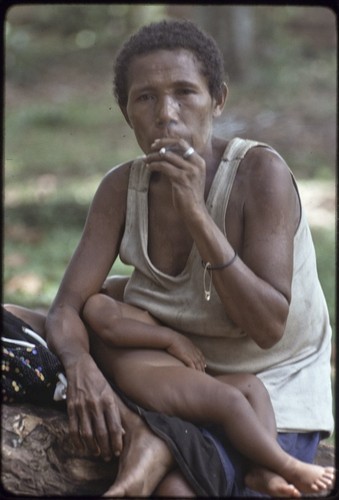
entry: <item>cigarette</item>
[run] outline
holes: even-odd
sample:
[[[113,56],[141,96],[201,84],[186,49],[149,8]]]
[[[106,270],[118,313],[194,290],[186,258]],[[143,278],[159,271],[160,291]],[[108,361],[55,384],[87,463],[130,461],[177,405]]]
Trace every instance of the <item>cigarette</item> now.
[[[176,152],[180,154],[180,149],[178,147],[174,146],[172,147],[163,147],[159,150],[159,154],[162,155],[164,155],[166,152],[171,151]]]

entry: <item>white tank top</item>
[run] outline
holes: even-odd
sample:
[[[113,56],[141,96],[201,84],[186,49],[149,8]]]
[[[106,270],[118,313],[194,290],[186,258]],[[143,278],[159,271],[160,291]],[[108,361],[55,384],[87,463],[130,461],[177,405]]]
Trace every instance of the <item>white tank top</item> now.
[[[212,287],[211,301],[205,302],[203,285],[203,269],[197,247],[193,244],[185,267],[179,275],[171,276],[159,271],[151,262],[148,255],[148,190],[150,174],[142,159],[136,159],[131,167],[128,191],[126,224],[120,250],[120,259],[135,268],[126,288],[124,298],[126,302],[147,310],[164,324],[183,333],[195,343],[205,355],[208,367],[219,373],[247,372],[256,374],[263,382],[270,394],[276,417],[278,430],[303,432],[318,430],[331,432],[333,427],[330,369],[331,331],[327,307],[317,274],[315,253],[310,231],[303,210],[300,223],[294,239],[294,261],[291,304],[283,338],[270,350],[263,350],[243,331],[228,318],[216,292]],[[239,164],[249,149],[256,146],[270,146],[252,141],[235,138],[229,142],[214,178],[206,203],[207,208],[214,221],[225,235],[225,217],[230,194]]]

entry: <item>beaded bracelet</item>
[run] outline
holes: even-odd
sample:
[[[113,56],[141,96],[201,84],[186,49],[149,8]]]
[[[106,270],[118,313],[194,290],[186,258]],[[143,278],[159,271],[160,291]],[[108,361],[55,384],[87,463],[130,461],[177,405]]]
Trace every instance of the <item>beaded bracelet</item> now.
[[[221,270],[231,266],[236,259],[237,257],[237,252],[235,251],[234,255],[231,260],[224,264],[213,266],[209,263],[210,262],[204,263],[202,260],[202,264],[204,268],[203,279],[203,283],[205,298],[206,301],[210,301],[211,296],[212,280],[212,271],[217,270]],[[210,279],[208,289],[206,285],[206,280],[207,270],[209,273]]]

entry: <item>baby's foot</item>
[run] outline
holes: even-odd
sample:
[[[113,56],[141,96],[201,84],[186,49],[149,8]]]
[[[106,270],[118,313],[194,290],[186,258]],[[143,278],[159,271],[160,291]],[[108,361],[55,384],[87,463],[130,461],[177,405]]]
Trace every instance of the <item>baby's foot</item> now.
[[[287,481],[292,483],[302,493],[316,493],[332,489],[334,485],[335,475],[335,469],[332,467],[324,467],[317,465],[304,463],[292,457],[290,457],[284,469],[280,472]]]

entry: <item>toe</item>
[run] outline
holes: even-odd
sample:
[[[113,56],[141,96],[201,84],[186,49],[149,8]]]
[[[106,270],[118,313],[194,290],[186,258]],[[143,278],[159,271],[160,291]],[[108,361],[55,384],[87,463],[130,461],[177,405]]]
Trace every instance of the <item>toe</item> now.
[[[328,489],[331,486],[332,482],[330,481],[328,481],[323,478],[320,478],[314,483],[317,487],[317,491],[322,490]]]
[[[291,497],[296,498],[300,498],[301,496],[301,494],[297,488],[293,485],[291,485]]]
[[[280,493],[285,495],[285,496],[287,495],[293,498],[298,498],[302,495],[301,494],[297,488],[292,484],[287,484],[283,487],[281,488]]]

